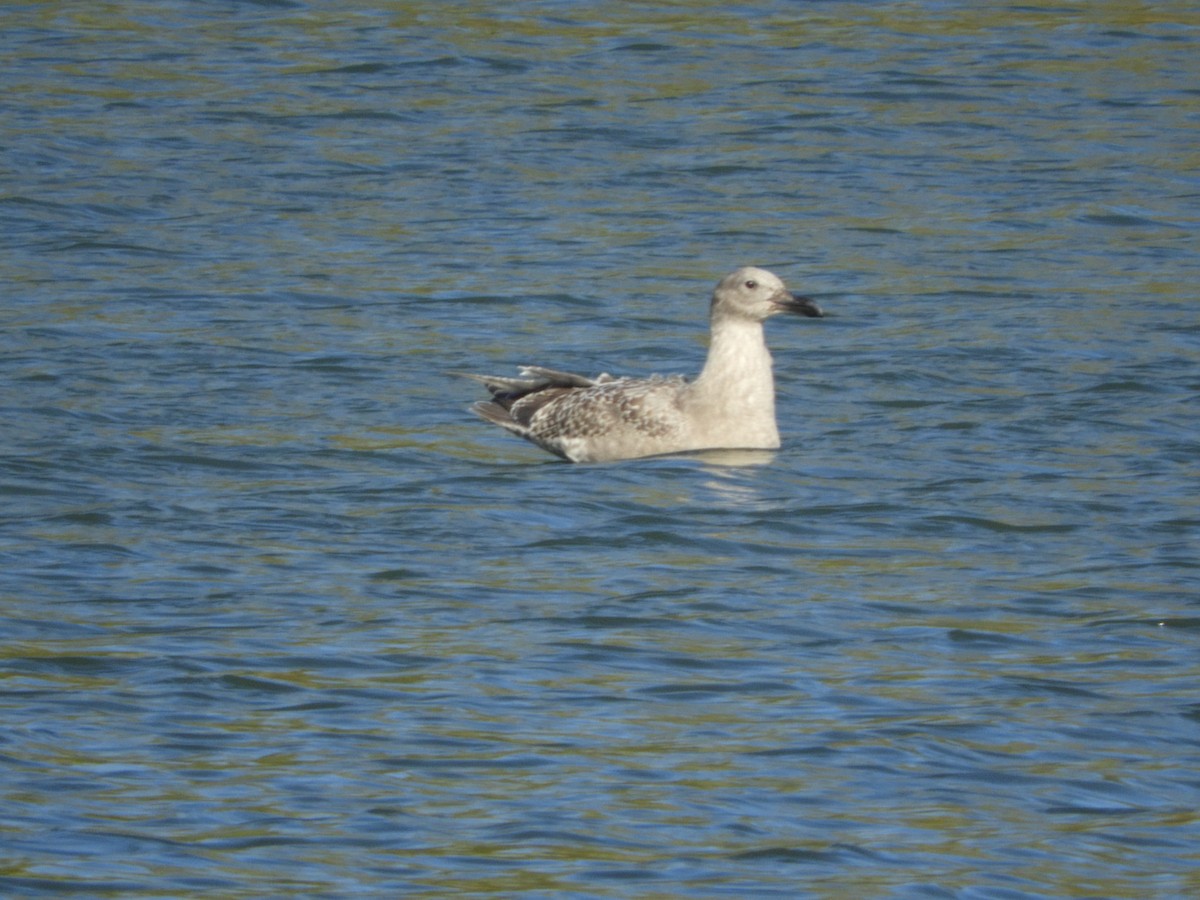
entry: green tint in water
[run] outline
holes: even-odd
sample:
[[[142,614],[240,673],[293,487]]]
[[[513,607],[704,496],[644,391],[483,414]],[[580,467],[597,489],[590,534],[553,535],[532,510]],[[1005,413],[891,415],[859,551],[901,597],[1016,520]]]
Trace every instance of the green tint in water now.
[[[12,174],[0,193],[4,419],[0,443],[0,673],[6,742],[0,763],[0,892],[120,897],[500,893],[625,897],[1193,896],[1198,888],[1194,775],[1197,500],[1194,145],[1197,12],[1190,4],[526,4],[228,5],[17,6],[5,13],[7,103],[0,133]],[[463,409],[476,395],[455,373],[540,363],[596,373],[697,372],[711,284],[742,261],[772,266],[831,313],[811,328],[772,323],[782,450],[571,467],[476,424]]]

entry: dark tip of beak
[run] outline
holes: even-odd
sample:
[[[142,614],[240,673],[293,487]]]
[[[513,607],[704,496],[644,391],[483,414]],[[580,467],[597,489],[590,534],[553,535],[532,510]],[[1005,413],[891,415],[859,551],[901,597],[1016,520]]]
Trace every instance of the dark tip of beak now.
[[[824,314],[821,308],[810,298],[799,295],[792,295],[790,299],[783,300],[780,304],[781,308],[785,311],[794,313],[809,317],[823,317]]]

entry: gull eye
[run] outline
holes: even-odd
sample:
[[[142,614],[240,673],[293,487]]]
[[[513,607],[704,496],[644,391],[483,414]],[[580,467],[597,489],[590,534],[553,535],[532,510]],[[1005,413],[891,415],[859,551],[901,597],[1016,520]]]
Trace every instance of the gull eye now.
[[[751,279],[746,281],[744,286],[748,289],[753,290],[757,288],[758,284],[756,280]]]

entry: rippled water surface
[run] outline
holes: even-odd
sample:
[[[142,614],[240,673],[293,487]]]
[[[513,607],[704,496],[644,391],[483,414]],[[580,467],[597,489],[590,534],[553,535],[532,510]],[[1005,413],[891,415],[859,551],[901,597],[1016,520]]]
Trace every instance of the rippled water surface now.
[[[1200,16],[1193,3],[488,3],[164,2],[14,3],[3,12],[0,310],[0,894],[25,897],[506,896],[597,897],[1173,898],[1200,895],[1200,309],[1200,87]],[[768,266],[829,310],[826,320],[772,321],[783,449],[572,467],[467,415],[479,387],[452,375],[531,362],[592,372],[696,372],[704,355],[706,296],[719,276],[745,261]]]

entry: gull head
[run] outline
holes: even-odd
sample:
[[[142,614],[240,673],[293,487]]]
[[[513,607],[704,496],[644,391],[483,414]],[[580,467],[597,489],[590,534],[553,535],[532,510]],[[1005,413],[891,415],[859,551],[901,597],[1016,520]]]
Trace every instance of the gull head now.
[[[760,322],[775,314],[789,312],[809,317],[822,317],[823,313],[819,306],[810,299],[790,292],[782,280],[767,270],[751,266],[740,268],[723,278],[715,288],[712,300],[712,316],[717,317],[737,317]]]

